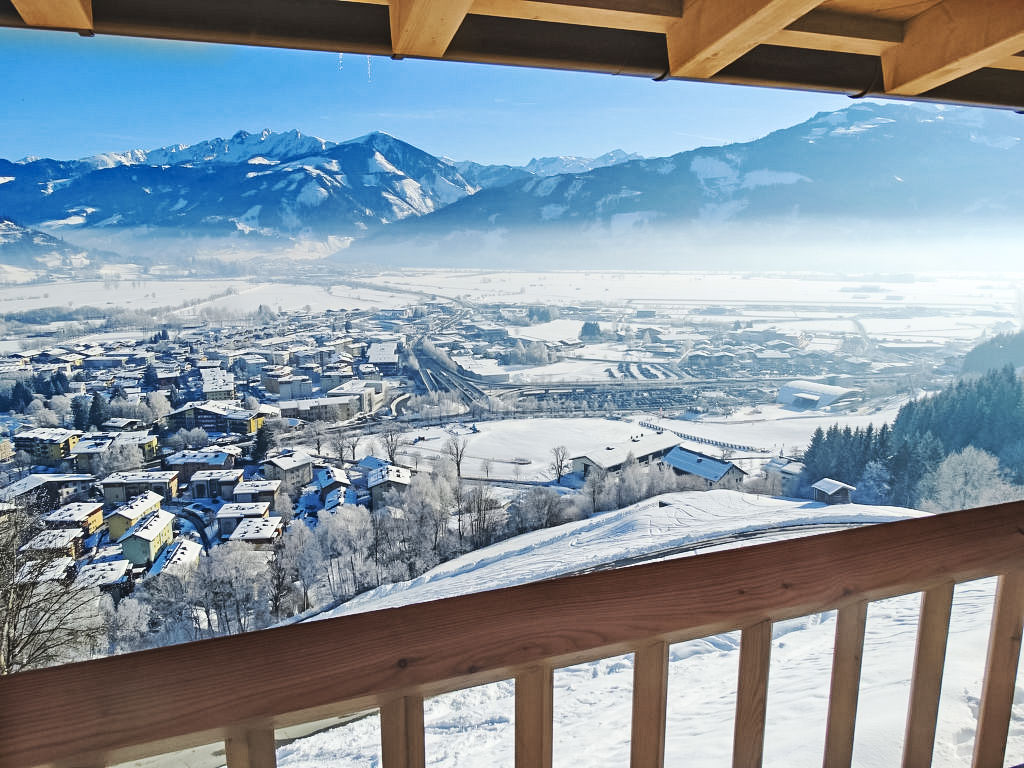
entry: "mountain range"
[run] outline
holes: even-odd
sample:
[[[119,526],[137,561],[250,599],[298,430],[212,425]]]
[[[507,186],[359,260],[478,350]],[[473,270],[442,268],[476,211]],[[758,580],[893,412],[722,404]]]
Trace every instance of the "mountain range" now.
[[[1018,222],[1024,199],[1020,180],[1024,165],[1024,126],[1019,115],[993,110],[863,102],[836,112],[821,113],[804,122],[750,142],[702,148],[658,158],[645,158],[616,150],[596,158],[571,157],[537,158],[524,166],[490,165],[437,157],[387,134],[377,132],[339,144],[295,131],[246,133],[196,144],[106,154],[74,161],[33,158],[0,161],[0,217],[47,234],[113,249],[130,241],[136,248],[148,238],[203,238],[205,242],[245,242],[250,249],[305,240],[347,244],[339,258],[386,260],[400,251],[408,258],[437,258],[479,248],[518,250],[528,243],[582,233],[598,239],[665,233],[680,227],[712,228],[762,222],[816,222],[835,219],[872,226],[893,222],[976,218]],[[53,254],[54,245],[35,234],[20,238],[16,255],[11,233],[0,246],[0,263],[31,262],[32,243]]]

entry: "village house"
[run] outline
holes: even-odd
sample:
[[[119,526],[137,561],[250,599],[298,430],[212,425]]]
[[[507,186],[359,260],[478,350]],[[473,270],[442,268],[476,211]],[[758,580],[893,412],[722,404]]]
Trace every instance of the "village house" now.
[[[255,546],[259,548],[271,545],[283,533],[284,523],[282,517],[249,517],[241,520],[230,537],[229,541],[241,541]]]
[[[214,401],[232,400],[235,396],[235,383],[233,374],[218,367],[205,367],[200,369],[202,395],[205,400]]]
[[[14,457],[15,453],[14,444],[10,439],[2,438],[0,441],[0,463],[11,461]]]
[[[215,446],[211,446],[196,450],[184,450],[165,457],[163,463],[165,469],[179,472],[179,483],[188,483],[196,472],[207,470],[230,470],[234,467],[236,458],[233,452],[227,451]]]
[[[295,488],[311,483],[313,472],[313,458],[304,453],[295,451],[284,451],[280,454],[269,458],[260,463],[262,473],[267,479],[280,481],[283,485]]]
[[[173,525],[174,515],[167,511],[161,509],[153,512],[137,522],[116,541],[121,545],[124,557],[136,566],[147,566],[153,563],[163,548],[169,544],[173,537]]]
[[[177,538],[161,554],[151,569],[149,575],[165,574],[183,578],[196,566],[203,551],[203,546],[199,543],[186,538]]]
[[[125,446],[131,446],[138,449],[139,463],[134,468],[141,467],[157,459],[159,448],[157,436],[138,432],[97,432],[85,434],[71,450],[70,454],[78,471],[96,474],[100,472],[104,463],[114,452]]]
[[[160,509],[163,498],[152,491],[147,491],[115,509],[106,519],[110,540],[116,542],[133,526],[146,515]]]
[[[251,411],[243,408],[233,401],[210,401],[189,403],[171,412],[167,418],[169,426],[172,430],[201,428],[210,433],[228,434],[233,433],[246,435],[253,434],[263,425],[264,419],[263,415],[257,411]]]
[[[174,471],[124,471],[111,474],[100,483],[103,490],[104,498],[107,505],[123,504],[129,499],[149,491],[159,494],[166,502],[178,495],[178,473]]]
[[[677,475],[698,478],[707,489],[740,489],[746,473],[733,463],[729,461],[715,458],[702,453],[676,446],[663,458],[664,464],[672,468]]]
[[[282,484],[280,480],[269,480],[256,479],[252,480],[244,480],[235,486],[233,497],[234,502],[266,502],[276,509],[278,505],[280,490]]]
[[[269,518],[269,506],[268,502],[234,503],[224,504],[216,514],[216,524],[218,536],[223,539],[228,538],[235,530],[243,519],[250,518]]]
[[[403,491],[408,487],[411,481],[411,473],[409,469],[391,464],[386,465],[370,470],[366,477],[367,486],[371,497],[371,509],[381,509],[385,504],[385,498],[390,491]]]
[[[351,419],[358,414],[363,399],[357,395],[335,396],[294,400],[282,400],[277,403],[281,411],[281,416],[288,418],[297,418],[307,421],[341,421]]]
[[[640,431],[628,441],[609,444],[572,458],[572,471],[585,478],[595,469],[611,472],[619,472],[631,456],[641,465],[645,465],[664,456],[679,444],[679,438],[670,432]]]
[[[804,469],[803,463],[780,456],[773,458],[765,464],[763,470],[768,483],[770,494],[787,497],[798,497],[799,491],[800,477]]]
[[[84,540],[84,536],[81,528],[45,529],[25,543],[18,551],[29,557],[65,556],[77,559],[82,555]]]
[[[86,497],[95,481],[95,477],[90,474],[32,474],[0,489],[0,501],[4,502],[15,503],[21,506],[36,506],[54,508],[70,501]]]
[[[23,451],[29,455],[34,463],[55,466],[71,456],[71,452],[83,434],[81,431],[56,428],[35,428],[16,433],[13,439],[15,452]]]
[[[243,480],[244,470],[240,469],[210,470],[201,470],[194,473],[190,482],[189,486],[193,499],[205,499],[232,498],[236,487]]]
[[[75,587],[79,589],[94,589],[100,592],[108,594],[117,602],[132,591],[134,584],[134,577],[130,561],[123,558],[109,559],[93,562],[83,566],[78,572],[75,582]]]
[[[79,528],[85,536],[95,533],[103,525],[103,502],[74,502],[66,504],[44,516],[41,521],[50,529],[67,529],[75,527]]]

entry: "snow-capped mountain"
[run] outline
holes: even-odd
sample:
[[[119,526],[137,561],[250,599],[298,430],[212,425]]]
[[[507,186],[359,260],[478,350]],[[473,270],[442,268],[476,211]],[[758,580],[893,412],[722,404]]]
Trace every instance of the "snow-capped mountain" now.
[[[641,155],[634,153],[627,153],[620,149],[616,149],[595,158],[590,158],[575,156],[564,156],[533,158],[524,168],[536,176],[549,176],[570,173],[582,173],[599,168],[615,165],[634,160],[644,159]]]
[[[0,160],[0,213],[50,231],[102,228],[149,228],[207,234],[249,233],[276,237],[299,234],[352,235],[411,216],[425,215],[477,191],[453,166],[387,134],[376,133],[338,144],[292,131],[280,134],[266,131],[256,134],[240,132],[230,138],[155,150],[103,155],[71,162],[32,158],[17,162]]]
[[[697,149],[668,157],[634,160],[586,172],[527,178],[482,191],[424,219],[393,228],[384,239],[456,232],[531,232],[569,228],[637,229],[669,224],[796,218],[806,220],[841,217],[878,221],[963,215],[1017,216],[1024,207],[1024,193],[1019,180],[1024,167],[1024,121],[1013,113],[987,110],[864,103],[833,113],[821,113],[805,122],[748,143]]]
[[[0,216],[0,265],[30,270],[58,270],[62,268],[74,268],[84,266],[95,260],[113,254],[98,254],[42,232],[24,227],[9,219]]]

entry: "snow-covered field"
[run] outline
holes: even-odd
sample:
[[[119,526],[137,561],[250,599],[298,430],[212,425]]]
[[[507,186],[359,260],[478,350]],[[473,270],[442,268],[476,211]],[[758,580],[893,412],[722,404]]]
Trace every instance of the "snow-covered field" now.
[[[758,525],[771,530],[761,541],[785,536],[784,527],[802,522],[880,522],[923,514],[907,510],[854,506],[825,507],[801,501],[759,498],[727,491],[665,495],[666,507],[652,500],[573,524],[531,533],[464,556],[407,583],[382,587],[338,608],[332,615],[378,609],[523,583],[627,556],[736,534]],[[765,766],[789,767],[821,764],[835,619],[832,612],[775,624],[767,712]],[[730,762],[739,642],[736,632],[675,645],[670,652],[666,765],[721,766]],[[917,594],[870,604],[854,756],[855,766],[890,766],[899,764],[919,603]],[[628,763],[633,658],[628,655],[555,671],[554,757],[556,766],[618,767]],[[514,764],[514,683],[506,681],[436,697],[425,703],[427,765],[439,768],[468,768]],[[944,768],[969,764],[993,597],[992,580],[961,585],[957,588],[943,688],[934,765]],[[379,719],[375,716],[296,741],[277,750],[281,768],[379,766]],[[1024,692],[1019,679],[1005,765],[1016,765],[1024,756]]]
[[[241,313],[254,312],[261,303],[276,311],[298,310],[308,305],[315,310],[339,309],[397,308],[416,303],[416,298],[409,294],[380,291],[364,288],[352,288],[344,285],[324,286],[304,284],[272,283],[247,284],[234,295],[218,298],[183,311],[183,314],[193,314],[204,307],[211,306]]]

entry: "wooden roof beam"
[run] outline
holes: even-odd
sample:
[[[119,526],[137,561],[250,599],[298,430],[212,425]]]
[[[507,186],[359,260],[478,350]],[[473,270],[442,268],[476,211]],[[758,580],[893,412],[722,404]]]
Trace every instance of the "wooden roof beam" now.
[[[14,7],[27,25],[34,27],[88,31],[93,30],[92,0],[12,0]]]
[[[903,43],[882,53],[882,61],[886,93],[908,96],[920,95],[979,69],[1004,61],[1024,48],[1024,3],[1019,0],[945,0],[907,21]]]
[[[671,76],[683,78],[709,78],[819,5],[819,0],[697,0],[684,6],[683,17],[668,30],[667,41]]]
[[[473,3],[473,0],[390,0],[390,20],[393,54],[439,58],[443,56]]]

